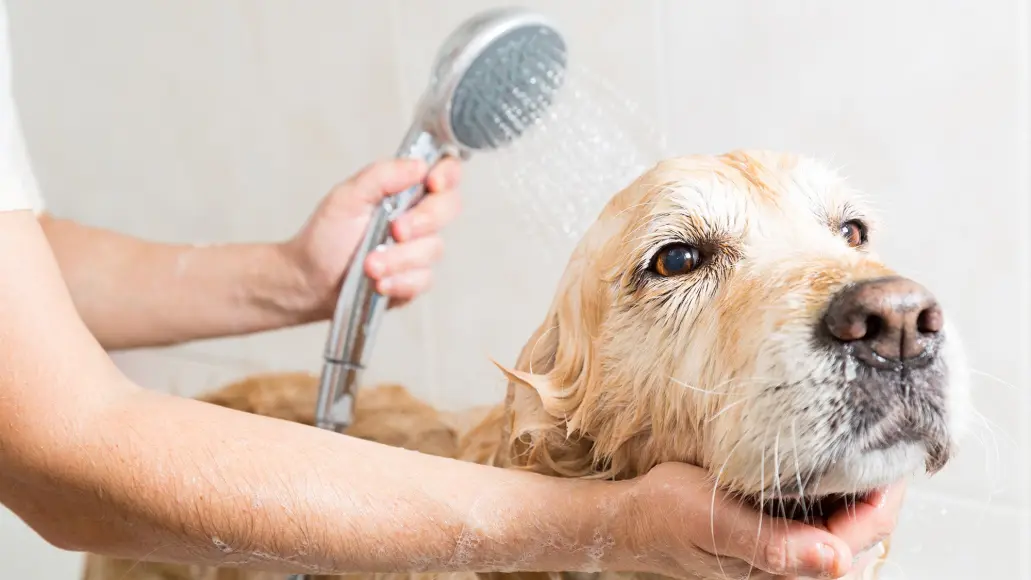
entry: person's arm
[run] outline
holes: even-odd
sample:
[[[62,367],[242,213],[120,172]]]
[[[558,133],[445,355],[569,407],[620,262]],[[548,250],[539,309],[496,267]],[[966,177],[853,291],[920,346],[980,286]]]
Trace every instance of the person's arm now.
[[[434,568],[478,568],[515,562],[538,545],[525,518],[538,514],[540,524],[573,543],[593,510],[572,508],[566,500],[571,494],[585,504],[596,500],[597,484],[556,482],[540,477],[456,462],[371,443],[317,429],[142,390],[122,376],[78,317],[39,227],[27,212],[0,214],[0,312],[3,360],[0,370],[0,499],[48,540],[61,547],[126,557],[215,564],[234,562],[293,572],[306,567],[329,571]],[[544,553],[529,566],[579,567],[569,556],[551,563]],[[556,509],[567,510],[559,517],[541,516]]]
[[[391,160],[369,166],[364,172],[333,189],[296,238],[279,243],[197,245],[157,243],[43,214],[40,220],[81,317],[103,346],[110,350],[175,344],[192,340],[247,334],[321,320],[332,315],[338,286],[374,205],[388,192],[399,191],[425,178],[424,164]],[[382,253],[373,253],[364,267],[381,284],[380,291],[396,300],[408,300],[429,286],[429,266],[440,256],[440,241],[435,234],[458,213],[458,195],[453,191],[459,176],[458,161],[449,159],[435,167],[426,179],[430,196],[396,222],[393,234],[401,243]]]
[[[286,253],[284,244],[218,244],[210,245],[162,244],[45,215],[39,219],[81,316],[103,346],[110,349],[168,345],[191,340],[250,333],[310,322],[323,313],[316,310],[316,299],[302,272]]]
[[[230,564],[286,572],[505,570],[569,571],[604,569],[649,571],[682,576],[704,554],[755,561],[759,569],[783,571],[797,567],[815,576],[822,570],[817,543],[831,546],[830,571],[844,572],[851,557],[848,545],[826,531],[784,522],[757,530],[758,516],[719,494],[714,501],[704,471],[670,464],[630,483],[566,480],[450,460],[363,441],[318,429],[143,390],[119,372],[77,314],[40,227],[30,212],[0,212],[0,484],[0,500],[50,542],[62,548],[130,558],[200,564]],[[709,506],[719,515],[710,529]]]

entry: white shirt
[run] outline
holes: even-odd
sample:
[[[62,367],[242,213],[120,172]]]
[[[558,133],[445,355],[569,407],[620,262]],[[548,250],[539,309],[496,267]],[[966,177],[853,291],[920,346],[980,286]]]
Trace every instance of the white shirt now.
[[[11,63],[8,38],[8,22],[5,2],[0,0],[0,212],[16,210],[32,210],[37,213],[43,211],[43,201],[34,175],[32,171],[12,91],[11,72]]]

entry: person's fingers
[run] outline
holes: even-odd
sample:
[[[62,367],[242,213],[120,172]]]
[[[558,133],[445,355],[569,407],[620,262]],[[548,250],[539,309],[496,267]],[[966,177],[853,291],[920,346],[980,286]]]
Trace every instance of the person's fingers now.
[[[359,200],[369,203],[378,203],[383,197],[400,192],[423,181],[426,177],[428,169],[425,162],[415,159],[389,159],[376,162],[367,166],[355,175],[350,181]]]
[[[400,242],[411,240],[437,232],[457,217],[461,210],[460,196],[453,189],[429,194],[413,208],[396,219],[392,225],[394,238]]]
[[[431,170],[427,178],[427,184],[429,192],[440,192],[455,189],[460,181],[461,175],[461,165],[459,160],[452,157],[446,157],[435,165]]]
[[[406,243],[395,245],[370,253],[366,260],[365,269],[367,275],[376,280],[392,277],[407,271],[427,268],[441,258],[443,250],[443,242],[438,236],[431,236],[417,239]]]
[[[848,571],[852,558],[851,551],[846,543],[829,532],[797,522],[764,515],[732,498],[722,497],[714,506],[716,517],[711,520],[707,544],[703,542],[699,547],[711,553],[740,559],[751,563],[757,568],[773,574],[839,578]]]
[[[846,542],[855,555],[869,550],[885,539],[894,531],[906,488],[905,482],[900,482],[871,494],[866,500],[841,508],[827,519],[827,527],[829,531]]]
[[[396,300],[407,301],[424,292],[430,287],[432,280],[432,271],[428,268],[412,270],[377,281],[377,292]]]

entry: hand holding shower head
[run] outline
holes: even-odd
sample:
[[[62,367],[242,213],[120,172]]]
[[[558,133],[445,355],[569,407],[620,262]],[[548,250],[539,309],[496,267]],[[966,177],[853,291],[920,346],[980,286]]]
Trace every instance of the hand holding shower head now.
[[[466,157],[475,152],[501,148],[520,136],[551,104],[565,77],[566,45],[558,30],[541,15],[518,8],[502,8],[484,12],[467,20],[447,38],[438,53],[427,90],[419,101],[414,121],[395,156],[421,159],[431,166],[448,153]],[[422,184],[386,198],[374,215],[345,275],[328,338],[316,412],[318,427],[339,431],[350,424],[355,387],[366,364],[380,316],[386,305],[386,298],[375,291],[374,282],[365,275],[362,267],[369,253],[381,245],[393,243],[389,233],[390,222],[417,203],[425,193]]]

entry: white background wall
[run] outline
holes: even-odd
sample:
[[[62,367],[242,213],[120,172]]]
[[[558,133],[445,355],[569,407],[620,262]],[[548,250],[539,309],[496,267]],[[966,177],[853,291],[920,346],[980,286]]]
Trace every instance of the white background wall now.
[[[888,219],[880,248],[892,263],[932,287],[965,333],[972,365],[985,374],[975,377],[976,403],[991,425],[945,473],[912,489],[894,547],[890,578],[1031,578],[1027,563],[1029,436],[1029,234],[1029,2],[1008,0],[809,1],[539,0],[525,3],[554,16],[567,32],[577,60],[603,76],[658,123],[676,152],[715,152],[743,146],[791,149],[832,158],[879,203]],[[460,20],[495,2],[395,0],[150,0],[8,0],[14,47],[15,87],[38,176],[55,214],[169,242],[274,240],[292,234],[328,187],[374,158],[393,153],[438,43]],[[532,270],[544,249],[504,216],[492,177],[474,162],[467,170],[465,215],[447,234],[449,252],[433,293],[386,321],[373,377],[403,381],[436,404],[455,406],[499,400],[503,388],[484,355],[512,360],[551,297],[553,273]],[[118,355],[127,373],[144,384],[189,395],[259,369],[317,369],[326,328],[320,325],[243,339],[207,342],[169,350]],[[30,535],[13,516],[0,512],[0,576],[15,578],[75,578],[79,557],[54,551]]]

